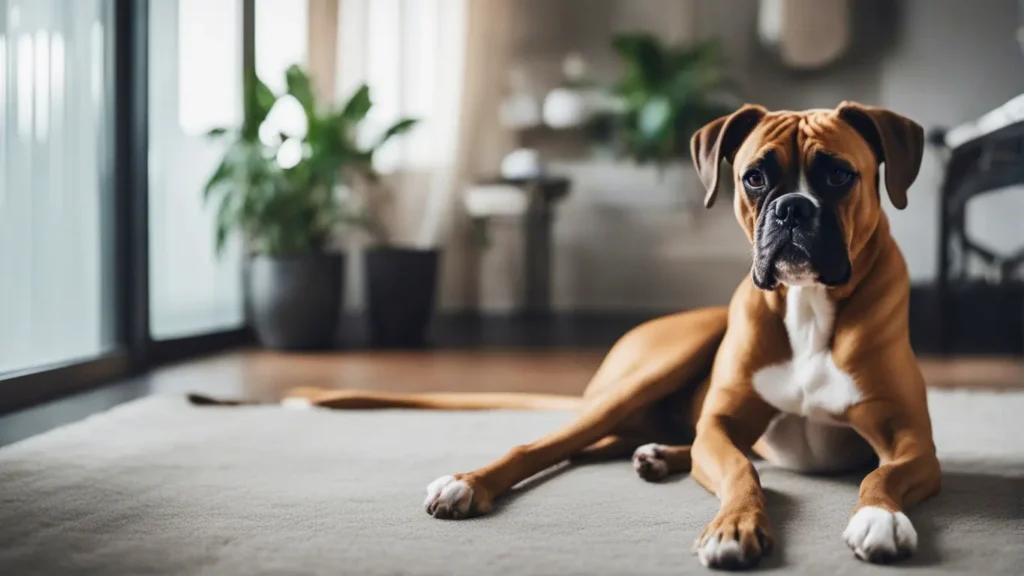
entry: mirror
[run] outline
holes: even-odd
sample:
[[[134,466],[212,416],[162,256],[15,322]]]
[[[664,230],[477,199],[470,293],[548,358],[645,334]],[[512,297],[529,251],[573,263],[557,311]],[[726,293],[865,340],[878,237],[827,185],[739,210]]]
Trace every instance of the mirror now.
[[[824,68],[840,59],[849,49],[851,33],[851,0],[759,0],[758,36],[762,45],[774,54],[785,67],[798,70],[816,70]]]

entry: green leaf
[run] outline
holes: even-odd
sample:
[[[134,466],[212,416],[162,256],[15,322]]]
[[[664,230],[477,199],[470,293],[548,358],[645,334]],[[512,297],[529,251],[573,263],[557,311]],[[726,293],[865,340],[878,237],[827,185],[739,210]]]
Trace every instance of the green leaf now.
[[[722,43],[716,39],[679,47],[669,47],[649,33],[631,33],[614,36],[612,45],[624,65],[624,72],[609,91],[620,105],[611,111],[614,119],[592,129],[592,139],[618,148],[640,163],[653,162],[659,165],[686,152],[685,145],[693,131],[717,116],[708,117],[710,112],[720,110],[725,102],[733,103],[738,87],[727,76],[723,64]]]
[[[374,147],[376,149],[381,147],[389,140],[394,137],[405,133],[412,129],[420,120],[413,118],[403,118],[387,129]]]
[[[626,67],[626,82],[634,87],[652,87],[660,84],[664,76],[663,72],[666,58],[664,47],[653,35],[645,33],[630,33],[616,35],[612,40],[613,47],[622,60]]]
[[[220,127],[212,129],[206,133],[206,137],[211,138],[218,138],[223,136],[229,132],[227,128]]]
[[[715,40],[709,40],[675,50],[669,57],[669,67],[673,70],[679,70],[694,67],[717,67],[721,64],[722,56],[722,47],[721,43]]]
[[[316,107],[316,102],[312,82],[309,76],[303,69],[296,65],[291,65],[286,72],[286,80],[288,93],[297,99],[307,113],[307,115],[312,117],[315,113]]]
[[[667,96],[658,94],[654,96],[641,108],[638,120],[638,126],[640,134],[646,139],[655,139],[667,132],[671,124],[673,113],[672,104]]]
[[[739,86],[735,81],[726,76],[723,70],[709,67],[683,71],[675,75],[672,81],[670,89],[673,97],[676,101],[684,102],[695,99],[699,99],[711,93],[729,93],[738,92]]]
[[[267,116],[277,100],[277,97],[264,82],[257,78],[255,85],[255,106],[256,120],[261,123]]]
[[[204,186],[203,191],[204,202],[208,200],[216,190],[233,176],[232,158],[230,158],[230,151],[220,163],[208,180]]]
[[[242,136],[244,140],[251,142],[257,141],[259,128],[266,118],[276,102],[277,97],[257,76],[253,84],[253,92],[252,97],[247,96],[243,98],[244,111],[243,116]]]
[[[343,108],[341,114],[341,118],[346,122],[352,124],[358,123],[364,119],[372,106],[369,87],[364,83],[350,98]]]
[[[222,256],[226,247],[227,241],[232,230],[236,225],[237,212],[234,207],[235,202],[233,196],[229,195],[221,199],[216,218],[215,231],[215,250],[218,257]]]

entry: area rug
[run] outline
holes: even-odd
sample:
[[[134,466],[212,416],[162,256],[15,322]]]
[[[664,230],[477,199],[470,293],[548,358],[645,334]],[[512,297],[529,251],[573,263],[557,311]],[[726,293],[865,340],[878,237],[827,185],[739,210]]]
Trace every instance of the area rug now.
[[[432,520],[421,508],[424,486],[438,475],[474,468],[568,420],[567,413],[376,411],[372,412],[290,411],[273,407],[197,408],[176,397],[150,397],[0,450],[0,574],[162,574],[541,575],[704,574],[690,548],[701,528],[716,512],[716,500],[685,475],[659,485],[639,481],[627,461],[559,468],[521,486],[488,517],[463,521]],[[761,473],[777,538],[777,552],[759,568],[764,571],[809,574],[864,574],[909,572],[933,574],[1024,574],[1024,394],[933,392],[930,400],[945,477],[942,495],[910,511],[921,540],[917,557],[894,567],[876,567],[856,560],[840,538],[857,495],[857,477],[806,477],[762,465]]]

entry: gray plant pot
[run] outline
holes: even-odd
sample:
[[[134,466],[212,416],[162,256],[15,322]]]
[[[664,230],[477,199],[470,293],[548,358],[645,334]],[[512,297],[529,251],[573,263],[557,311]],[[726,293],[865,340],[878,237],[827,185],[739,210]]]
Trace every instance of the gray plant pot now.
[[[259,341],[264,347],[281,350],[310,350],[330,348],[335,342],[343,299],[345,258],[342,254],[319,254],[303,256],[253,256],[248,260],[245,277],[251,323]]]

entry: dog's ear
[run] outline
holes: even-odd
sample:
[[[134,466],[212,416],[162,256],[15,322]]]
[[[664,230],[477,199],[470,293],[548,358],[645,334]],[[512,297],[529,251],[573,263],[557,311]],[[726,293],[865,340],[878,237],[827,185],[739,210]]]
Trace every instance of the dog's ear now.
[[[714,204],[717,195],[720,166],[723,159],[727,159],[731,164],[739,147],[767,112],[762,106],[747,104],[732,114],[721,117],[709,123],[695,133],[690,141],[691,155],[699,176],[706,190],[704,205],[709,208]]]
[[[842,102],[837,109],[838,115],[862,135],[873,149],[880,164],[885,163],[885,185],[893,205],[902,211],[907,205],[907,191],[918,175],[922,159],[924,146],[924,131],[922,127],[910,119],[885,109],[866,106],[851,102]]]

